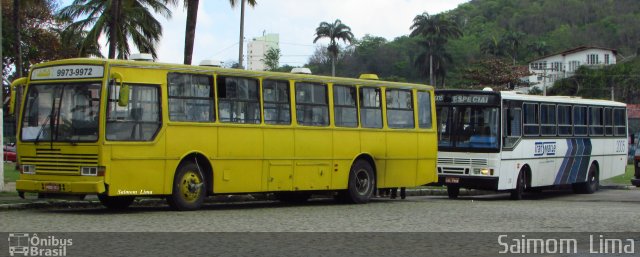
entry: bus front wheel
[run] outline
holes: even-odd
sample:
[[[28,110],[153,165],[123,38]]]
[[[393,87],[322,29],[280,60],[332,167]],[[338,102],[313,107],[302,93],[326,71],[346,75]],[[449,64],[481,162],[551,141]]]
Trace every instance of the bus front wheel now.
[[[578,183],[573,184],[572,186],[575,193],[584,194],[592,194],[596,192],[599,188],[599,179],[597,167],[596,165],[592,164],[590,168],[589,169],[587,180],[586,182]]]
[[[107,209],[116,210],[122,210],[128,208],[133,202],[135,198],[135,196],[109,196],[105,194],[98,194],[98,198],[102,205],[106,207]]]
[[[460,189],[460,187],[459,186],[449,185],[447,187],[447,191],[449,199],[457,199],[459,195]]]
[[[206,184],[198,167],[195,163],[189,162],[180,165],[175,175],[172,190],[172,194],[167,197],[167,202],[172,209],[182,211],[195,210],[200,208],[204,200],[206,193]]]
[[[517,179],[516,188],[510,191],[510,198],[513,200],[521,200],[526,186],[526,179],[524,173],[524,171],[520,171]]]
[[[347,196],[347,201],[353,203],[367,203],[370,199],[375,189],[375,177],[373,169],[370,163],[364,160],[360,159],[355,162],[351,168],[349,176],[348,187],[346,194]]]

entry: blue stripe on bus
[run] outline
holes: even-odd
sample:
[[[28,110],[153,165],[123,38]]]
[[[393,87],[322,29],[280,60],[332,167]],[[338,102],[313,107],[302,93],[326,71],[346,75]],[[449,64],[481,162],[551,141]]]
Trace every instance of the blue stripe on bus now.
[[[591,142],[589,138],[585,138],[584,137],[583,142],[585,146],[584,153],[581,159],[579,170],[579,172],[575,178],[574,178],[573,182],[582,182],[586,181],[586,179],[588,171],[588,167],[590,162],[590,158],[592,150],[592,146]]]
[[[578,145],[578,150],[574,159],[575,160],[571,168],[571,170],[568,179],[564,181],[564,184],[567,184],[575,182],[575,179],[579,171],[579,169],[581,165],[582,159],[582,154],[583,156],[585,150],[584,141],[581,139],[576,139],[576,141]]]
[[[564,156],[563,161],[558,171],[554,184],[561,184],[565,171],[569,164],[569,160],[568,156],[572,156],[572,152],[574,148],[572,143],[572,139],[566,139],[568,148]]]

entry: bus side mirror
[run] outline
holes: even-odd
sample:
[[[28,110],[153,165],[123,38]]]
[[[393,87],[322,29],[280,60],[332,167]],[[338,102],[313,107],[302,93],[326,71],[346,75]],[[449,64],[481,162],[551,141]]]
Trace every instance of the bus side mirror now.
[[[14,114],[15,111],[16,97],[21,97],[16,95],[17,88],[25,85],[27,79],[25,77],[14,80],[9,87],[10,92],[9,113],[10,114]]]
[[[114,87],[117,82],[119,84],[120,88],[118,98],[118,104],[120,107],[124,107],[128,105],[129,98],[129,94],[130,90],[128,85],[124,85],[123,82],[123,77],[120,73],[114,72],[111,76],[113,80],[112,82]]]

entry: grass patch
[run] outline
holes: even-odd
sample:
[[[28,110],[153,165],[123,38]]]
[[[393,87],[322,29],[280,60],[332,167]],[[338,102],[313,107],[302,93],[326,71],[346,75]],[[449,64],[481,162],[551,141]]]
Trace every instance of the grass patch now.
[[[627,185],[631,185],[630,179],[634,178],[634,166],[632,165],[627,165],[626,169],[624,174],[605,180],[607,182],[613,183],[614,184]]]
[[[5,162],[3,163],[4,167],[4,183],[13,182],[15,182],[19,177],[19,172],[20,171],[16,170],[16,166],[15,163],[7,162]]]

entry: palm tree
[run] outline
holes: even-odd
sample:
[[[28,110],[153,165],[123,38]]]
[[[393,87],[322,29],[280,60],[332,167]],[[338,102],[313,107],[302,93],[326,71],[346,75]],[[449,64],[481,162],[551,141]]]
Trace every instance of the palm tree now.
[[[22,77],[22,72],[23,68],[22,61],[21,42],[21,38],[20,7],[20,2],[23,0],[13,0],[13,15],[12,20],[14,24],[15,42],[14,49],[16,56],[15,64],[16,70],[16,74],[18,78]]]
[[[171,18],[171,12],[166,5],[175,1],[169,0],[75,0],[72,4],[61,9],[59,13],[60,18],[74,20],[79,17],[81,19],[72,23],[67,29],[79,31],[90,28],[82,45],[82,49],[88,49],[97,44],[99,36],[105,34],[109,45],[108,58],[112,59],[116,57],[122,59],[127,58],[130,53],[129,38],[141,52],[147,52],[157,59],[156,46],[162,34],[162,28],[160,23],[153,15],[150,9],[166,18]]]
[[[524,34],[520,32],[514,31],[510,31],[505,34],[501,40],[501,44],[508,54],[512,57],[513,63],[514,66],[516,63],[518,52],[520,48]]]
[[[533,42],[527,45],[527,49],[532,52],[537,54],[539,56],[543,56],[549,53],[549,47],[545,41],[535,41],[537,42]]]
[[[240,26],[239,47],[239,57],[238,64],[242,69],[243,56],[243,52],[244,32],[244,13],[245,1],[247,1],[247,0],[241,0],[241,15]],[[248,0],[249,6],[253,7],[257,4],[256,0]],[[236,7],[236,0],[229,0],[232,7]]]
[[[324,38],[328,38],[330,41],[329,46],[326,48],[331,55],[332,67],[332,76],[335,76],[335,61],[338,55],[339,47],[337,41],[342,40],[343,42],[351,44],[354,40],[354,36],[352,32],[350,27],[342,23],[340,19],[336,19],[334,23],[331,24],[327,22],[321,22],[316,29],[316,37],[312,43],[316,43],[319,39]]]
[[[486,38],[480,45],[480,51],[485,54],[492,55],[497,57],[503,55],[502,50],[500,42],[495,36],[491,36],[490,38]]]
[[[197,18],[197,14],[199,5],[199,0],[184,0],[184,4],[187,11],[186,23],[185,34],[184,62],[182,63],[189,65],[192,63],[193,51]]]
[[[415,59],[414,64],[422,73],[433,72],[435,76],[433,80],[432,85],[437,85],[438,77],[442,78],[440,80],[442,86],[444,86],[444,81],[446,73],[446,68],[447,64],[451,63],[453,58],[446,50],[443,43],[436,40],[436,45],[429,45],[433,43],[429,40],[425,40],[420,43],[426,46],[424,51],[419,54]]]
[[[427,49],[432,48],[436,49],[445,45],[449,38],[460,38],[463,34],[458,25],[455,21],[442,15],[430,15],[425,12],[414,18],[413,23],[410,28],[412,31],[410,35],[411,37],[422,36],[426,38],[425,44],[424,45]],[[434,85],[433,72],[433,56],[429,55],[429,64],[430,84]],[[434,53],[434,50],[429,51]]]

